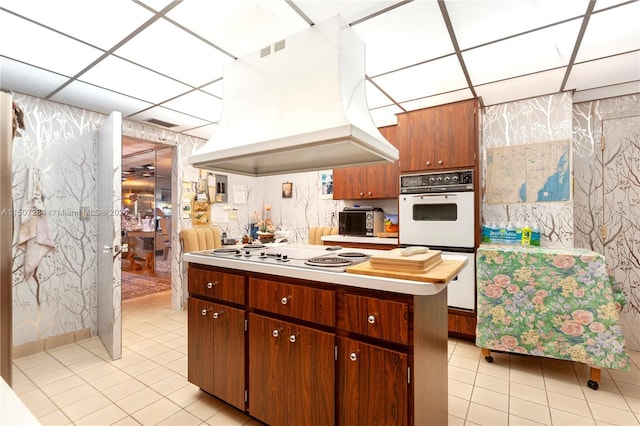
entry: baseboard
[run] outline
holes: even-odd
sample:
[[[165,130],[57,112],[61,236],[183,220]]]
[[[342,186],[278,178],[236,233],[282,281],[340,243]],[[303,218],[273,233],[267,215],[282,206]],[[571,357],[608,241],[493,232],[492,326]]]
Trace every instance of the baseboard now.
[[[18,358],[24,356],[29,355],[79,341],[91,337],[91,333],[89,328],[85,328],[80,330],[46,338],[16,346],[12,346],[12,358]]]

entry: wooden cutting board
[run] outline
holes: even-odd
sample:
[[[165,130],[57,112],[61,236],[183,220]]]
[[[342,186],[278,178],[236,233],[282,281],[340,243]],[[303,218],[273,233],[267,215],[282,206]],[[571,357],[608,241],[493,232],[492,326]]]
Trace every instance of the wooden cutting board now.
[[[370,260],[372,267],[377,268],[399,271],[409,270],[417,272],[422,272],[441,262],[441,251],[437,250],[430,250],[425,253],[416,254],[409,256],[402,256],[402,248],[397,248],[384,253],[372,256]]]
[[[446,283],[455,277],[465,265],[464,261],[446,259],[427,271],[423,272],[402,272],[382,269],[372,267],[370,261],[368,261],[351,266],[345,270],[349,273],[383,277],[434,283]]]
[[[382,238],[397,238],[399,234],[397,233],[399,232],[380,232],[376,234],[377,237]]]

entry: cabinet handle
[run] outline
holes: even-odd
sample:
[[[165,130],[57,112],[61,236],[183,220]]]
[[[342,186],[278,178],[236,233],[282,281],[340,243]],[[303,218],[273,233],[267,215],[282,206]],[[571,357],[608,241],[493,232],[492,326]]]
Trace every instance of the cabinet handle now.
[[[206,316],[208,311],[207,309],[202,309],[201,311],[201,315],[204,316]]]
[[[286,305],[287,305],[287,304],[289,300],[287,297],[283,297],[281,300],[281,304]]]
[[[441,160],[439,160],[438,163],[439,165],[443,165],[443,161]]]
[[[289,340],[291,343],[295,343],[296,341],[296,336],[297,335],[294,334],[290,335]]]
[[[356,352],[352,352],[349,356],[349,358],[350,360],[356,362],[358,358],[358,354]]]
[[[272,332],[272,336],[276,338],[278,338],[280,334],[280,331],[278,329],[274,329]]]
[[[207,286],[208,289],[212,289],[216,283],[210,282],[209,283],[208,281]]]
[[[369,324],[374,324],[376,321],[376,319],[374,315],[369,315],[371,316],[368,316],[367,320]]]
[[[429,166],[431,165],[431,162],[430,161],[426,161],[426,165]]]
[[[223,313],[225,311],[222,311],[218,312],[214,312],[212,316],[213,316],[214,319],[218,319]]]
[[[368,194],[370,196],[372,196],[373,195],[371,191],[369,191]]]
[[[360,192],[359,194],[361,198],[362,197],[364,196],[364,192]]]

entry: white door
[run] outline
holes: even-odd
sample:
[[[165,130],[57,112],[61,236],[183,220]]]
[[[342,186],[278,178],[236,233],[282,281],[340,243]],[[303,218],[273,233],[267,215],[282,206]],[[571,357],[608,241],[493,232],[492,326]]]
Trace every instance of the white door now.
[[[122,115],[118,112],[113,112],[98,130],[97,145],[97,189],[98,197],[96,214],[97,220],[97,251],[98,265],[97,282],[98,316],[98,333],[106,349],[114,360],[122,357],[121,274],[121,174],[122,140]]]

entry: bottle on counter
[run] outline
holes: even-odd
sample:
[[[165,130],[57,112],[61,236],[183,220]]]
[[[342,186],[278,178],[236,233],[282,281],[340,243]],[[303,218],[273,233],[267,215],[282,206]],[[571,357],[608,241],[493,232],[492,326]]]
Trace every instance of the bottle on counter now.
[[[531,245],[532,229],[533,228],[528,225],[524,225],[522,228],[521,237],[521,244],[524,245]]]
[[[536,224],[532,226],[531,237],[531,245],[534,246],[540,246],[541,232],[541,231],[537,224]]]

